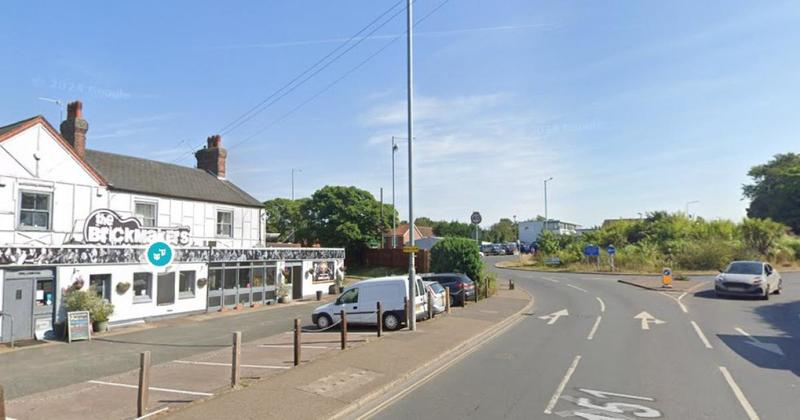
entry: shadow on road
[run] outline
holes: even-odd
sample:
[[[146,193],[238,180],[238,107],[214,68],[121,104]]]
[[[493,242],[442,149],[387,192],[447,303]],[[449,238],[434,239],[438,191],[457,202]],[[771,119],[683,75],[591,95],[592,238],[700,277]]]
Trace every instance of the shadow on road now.
[[[120,340],[97,338],[93,338],[92,341],[104,342],[114,344],[125,344],[140,345],[164,347],[189,348],[219,348],[230,347],[230,344],[221,344],[217,345],[213,344],[184,344],[166,343],[148,342],[142,341]]]
[[[693,296],[697,298],[707,299],[724,300],[760,300],[760,296],[737,295],[733,295],[721,297],[717,297],[713,289],[708,289],[706,290],[702,290],[694,293]]]

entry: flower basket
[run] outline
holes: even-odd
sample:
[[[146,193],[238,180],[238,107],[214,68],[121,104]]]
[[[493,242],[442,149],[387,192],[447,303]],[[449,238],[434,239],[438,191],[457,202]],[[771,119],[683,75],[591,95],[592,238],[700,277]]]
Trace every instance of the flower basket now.
[[[120,295],[124,295],[130,289],[131,283],[127,282],[121,282],[116,285],[116,292]]]
[[[206,278],[202,278],[197,280],[197,287],[202,289],[202,288],[206,286],[207,282],[207,280]]]

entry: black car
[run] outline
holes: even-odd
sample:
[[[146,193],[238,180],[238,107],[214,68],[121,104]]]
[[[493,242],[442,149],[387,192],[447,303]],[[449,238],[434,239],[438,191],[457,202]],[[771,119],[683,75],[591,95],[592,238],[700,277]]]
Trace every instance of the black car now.
[[[449,287],[450,293],[450,299],[453,304],[464,304],[465,300],[469,300],[474,298],[476,291],[475,284],[469,277],[464,274],[458,273],[439,273],[435,274],[422,274],[421,276],[424,281],[436,281],[444,287]]]

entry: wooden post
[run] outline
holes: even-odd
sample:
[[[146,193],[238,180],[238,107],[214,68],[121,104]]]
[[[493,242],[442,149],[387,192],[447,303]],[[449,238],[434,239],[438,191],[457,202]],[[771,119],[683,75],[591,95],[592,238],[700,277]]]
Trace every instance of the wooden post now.
[[[428,317],[429,319],[433,319],[434,315],[433,306],[433,294],[429,290],[427,294],[428,302],[427,306],[428,312]]]
[[[148,351],[140,353],[139,378],[137,400],[137,418],[146,415],[149,397],[149,383],[150,375],[151,353]]]
[[[515,290],[515,285],[513,280],[509,280],[508,284],[509,290]]]
[[[239,331],[233,333],[232,340],[232,358],[231,383],[231,387],[237,387],[240,383],[241,342],[242,333]]]
[[[379,300],[376,305],[376,309],[377,313],[376,315],[377,327],[377,336],[380,337],[382,336],[383,324],[382,322],[383,316],[382,304]]]
[[[474,302],[476,303],[479,301],[480,287],[477,282],[473,284],[474,292]]]
[[[410,325],[411,321],[410,315],[409,312],[409,306],[408,297],[404,297],[404,308],[403,308],[405,320],[407,325]]]
[[[4,393],[4,389],[2,385],[0,385],[0,420],[4,420],[6,419],[5,406]]]
[[[346,349],[347,337],[347,325],[346,314],[345,310],[341,310],[340,312],[341,326],[340,330],[341,332],[341,348],[342,350]]]
[[[298,366],[300,364],[301,356],[301,321],[299,317],[294,320],[294,366]]]
[[[445,297],[445,309],[448,314],[451,312],[451,304],[450,289],[449,287],[445,287],[445,292],[446,290]]]

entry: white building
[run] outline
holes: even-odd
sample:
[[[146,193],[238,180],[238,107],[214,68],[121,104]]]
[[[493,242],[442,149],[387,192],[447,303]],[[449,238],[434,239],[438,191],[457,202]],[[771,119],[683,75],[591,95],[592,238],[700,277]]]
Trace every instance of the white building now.
[[[519,222],[518,226],[519,232],[519,238],[520,242],[528,244],[535,242],[538,238],[542,231],[547,230],[559,235],[574,235],[578,233],[579,225],[558,220],[550,220],[546,221],[534,220]]]
[[[66,317],[61,303],[64,293],[71,289],[95,290],[116,307],[110,324],[136,322],[158,317],[271,303],[281,282],[291,284],[294,298],[313,295],[318,289],[326,292],[343,266],[344,250],[316,248],[266,248],[263,233],[264,205],[225,178],[226,153],[219,136],[209,137],[207,146],[196,153],[198,168],[193,168],[86,149],[87,120],[83,119],[81,102],[72,102],[68,108],[68,116],[57,132],[41,115],[0,128],[0,310],[4,315],[0,324],[0,341],[11,340],[11,319],[16,340],[48,333]],[[147,263],[145,248],[154,241],[165,241],[174,248],[174,261],[163,269]]]

